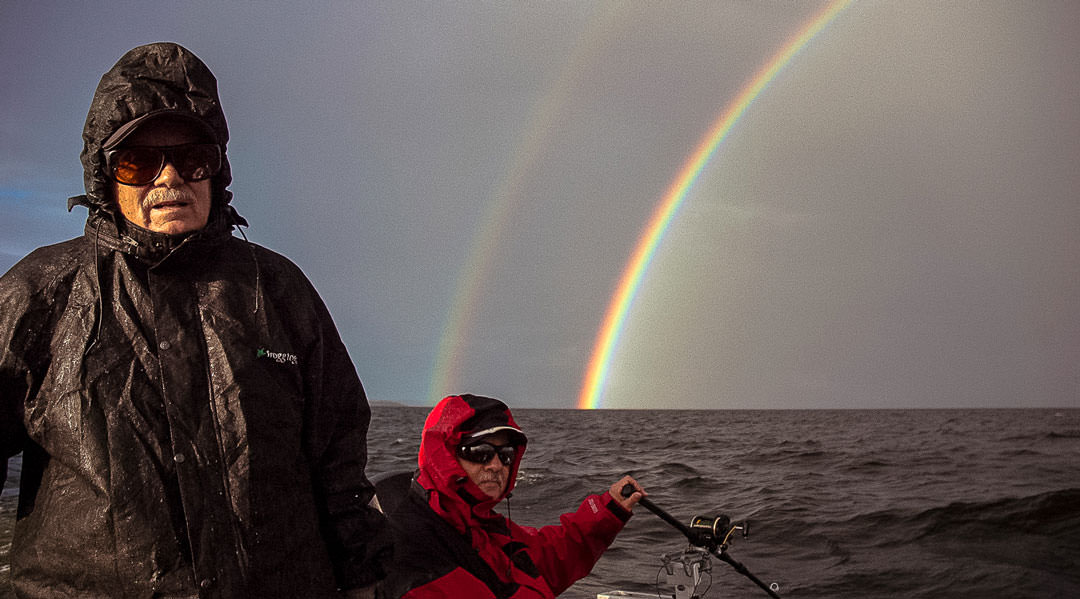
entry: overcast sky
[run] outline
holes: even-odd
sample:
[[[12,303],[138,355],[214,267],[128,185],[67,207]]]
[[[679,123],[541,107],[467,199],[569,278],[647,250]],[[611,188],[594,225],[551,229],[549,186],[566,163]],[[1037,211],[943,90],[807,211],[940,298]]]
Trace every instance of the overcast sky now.
[[[450,392],[501,396],[513,407],[573,407],[608,304],[649,217],[708,130],[745,85],[827,3],[778,1],[628,2],[63,2],[2,0],[0,21],[0,271],[34,248],[81,234],[85,210],[65,211],[65,198],[82,193],[80,132],[97,80],[130,47],[154,41],[178,41],[199,55],[215,73],[231,131],[234,207],[251,222],[248,238],[292,258],[309,276],[332,312],[371,399],[425,405]],[[856,1],[805,47],[758,97],[714,155],[672,222],[629,313],[601,400],[607,408],[1080,407],[1080,41],[1080,2]]]

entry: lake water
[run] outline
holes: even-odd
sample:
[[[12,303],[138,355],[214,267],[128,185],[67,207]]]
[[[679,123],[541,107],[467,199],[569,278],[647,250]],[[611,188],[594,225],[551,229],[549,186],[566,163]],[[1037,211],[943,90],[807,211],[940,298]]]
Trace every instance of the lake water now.
[[[515,410],[515,416],[531,438],[510,510],[513,520],[534,527],[556,522],[560,513],[574,509],[587,493],[602,491],[626,472],[634,475],[649,492],[653,503],[685,523],[693,516],[723,514],[750,522],[748,539],[735,538],[729,553],[765,583],[777,583],[781,597],[1029,598],[1080,597],[1080,409],[1013,410],[612,411]],[[562,596],[586,598],[611,589],[656,593],[661,555],[686,548],[684,536],[641,506],[591,574]],[[426,408],[375,407],[369,439],[369,475],[413,469]],[[708,597],[766,597],[765,593],[725,564],[713,559]],[[17,491],[10,479],[0,503],[0,597],[9,597],[6,566]],[[671,595],[660,576],[662,593]]]

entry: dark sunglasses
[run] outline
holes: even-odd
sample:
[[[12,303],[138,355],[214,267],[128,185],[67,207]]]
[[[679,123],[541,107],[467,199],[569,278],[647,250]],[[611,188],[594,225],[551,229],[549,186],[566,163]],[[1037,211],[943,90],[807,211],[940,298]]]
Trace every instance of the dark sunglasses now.
[[[462,445],[458,447],[457,452],[458,457],[467,461],[479,464],[487,464],[497,454],[501,463],[508,466],[512,464],[515,458],[517,451],[516,447],[509,445],[499,446],[495,446],[489,443],[478,443],[471,445]]]
[[[136,146],[120,148],[106,152],[106,165],[108,175],[121,184],[140,186],[149,184],[158,178],[166,163],[172,164],[182,178],[188,182],[199,181],[214,176],[220,171],[222,159],[220,145],[209,143],[194,143],[172,146]]]

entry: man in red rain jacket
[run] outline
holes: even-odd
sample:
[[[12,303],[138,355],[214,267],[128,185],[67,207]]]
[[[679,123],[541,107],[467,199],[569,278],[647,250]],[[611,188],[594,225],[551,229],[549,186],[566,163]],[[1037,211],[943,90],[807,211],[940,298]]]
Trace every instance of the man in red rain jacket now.
[[[445,397],[432,411],[425,422],[419,454],[419,469],[406,496],[388,510],[395,537],[395,563],[382,586],[385,596],[407,598],[514,599],[553,598],[588,573],[628,520],[633,506],[646,493],[630,476],[624,477],[604,493],[587,497],[577,511],[562,515],[559,524],[538,529],[517,525],[492,509],[512,491],[527,441],[505,404],[496,399],[470,395]],[[619,491],[628,483],[638,490],[624,499]]]

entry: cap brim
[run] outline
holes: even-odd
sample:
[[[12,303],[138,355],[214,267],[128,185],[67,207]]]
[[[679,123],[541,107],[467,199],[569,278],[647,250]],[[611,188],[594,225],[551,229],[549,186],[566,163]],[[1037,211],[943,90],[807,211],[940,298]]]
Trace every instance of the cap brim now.
[[[524,445],[527,441],[526,435],[519,429],[508,425],[501,425],[477,431],[471,432],[463,436],[463,441],[471,441],[483,438],[499,432],[506,432],[517,439],[520,445]]]
[[[185,121],[192,124],[216,142],[217,136],[214,130],[201,118],[187,111],[175,109],[160,109],[142,115],[124,124],[105,140],[102,147],[104,151],[111,150],[120,144],[138,128],[149,121],[164,118],[168,118]]]

